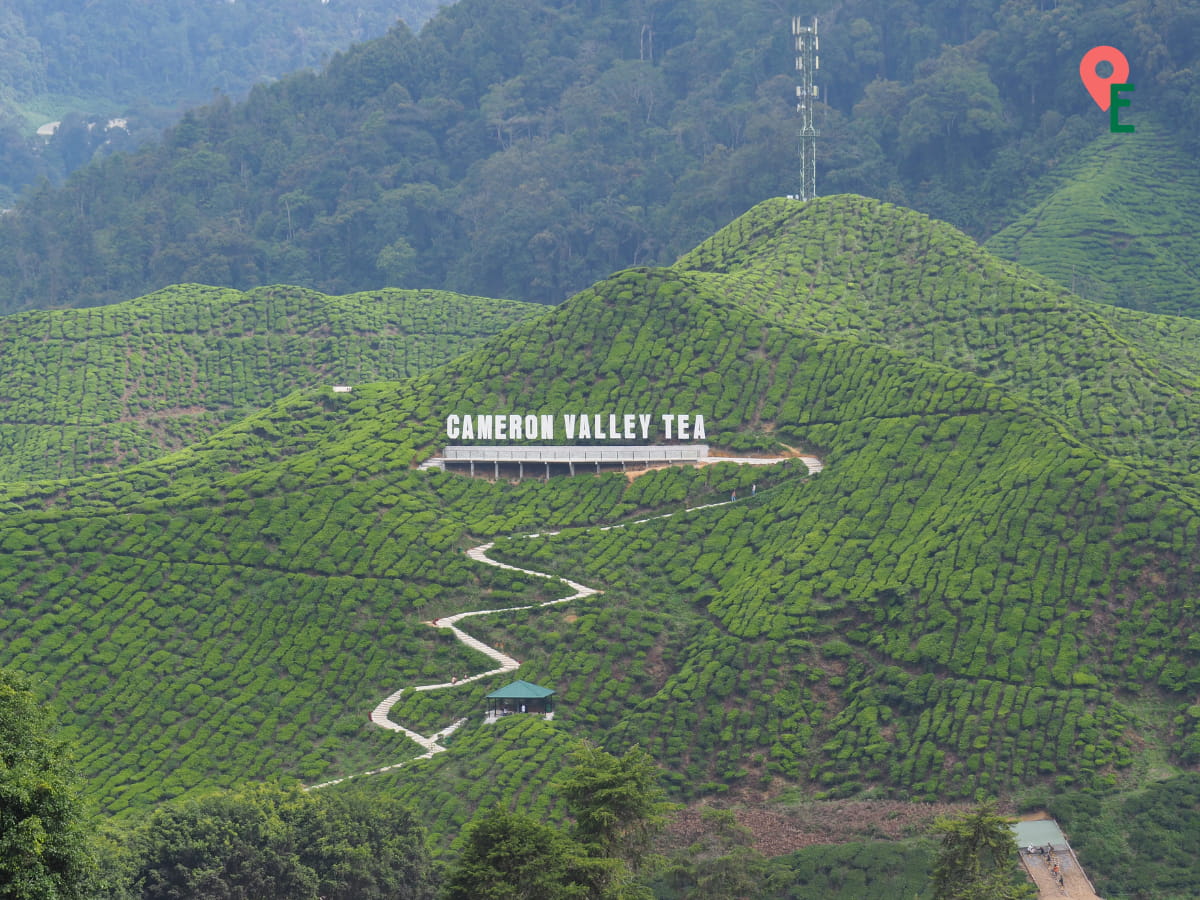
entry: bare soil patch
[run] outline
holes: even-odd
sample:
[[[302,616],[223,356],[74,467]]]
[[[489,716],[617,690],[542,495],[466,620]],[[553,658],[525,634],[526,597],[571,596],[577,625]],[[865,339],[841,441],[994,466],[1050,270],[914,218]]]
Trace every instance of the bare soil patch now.
[[[867,840],[891,840],[919,836],[926,833],[936,817],[961,814],[972,807],[968,803],[911,803],[881,800],[823,801],[763,806],[751,805],[731,808],[737,821],[754,835],[754,847],[767,857],[779,856],[807,846]],[[706,804],[700,803],[683,810],[669,826],[666,837],[669,847],[685,847],[698,841],[708,830],[701,816]]]

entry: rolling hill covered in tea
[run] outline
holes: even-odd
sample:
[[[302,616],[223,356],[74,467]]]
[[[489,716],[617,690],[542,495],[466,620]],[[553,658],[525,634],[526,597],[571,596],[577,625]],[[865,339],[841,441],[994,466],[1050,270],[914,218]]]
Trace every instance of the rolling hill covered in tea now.
[[[465,610],[526,604],[570,594],[565,584],[477,564],[463,550],[496,538],[494,558],[602,588],[602,596],[475,621],[470,631],[523,661],[518,676],[557,690],[557,719],[482,725],[483,698],[502,678],[402,698],[391,718],[427,734],[469,715],[442,754],[375,778],[376,789],[418,800],[430,827],[447,842],[481,803],[498,800],[557,816],[559,803],[547,784],[574,743],[587,738],[614,750],[638,741],[663,765],[676,795],[965,798],[1040,784],[1087,786],[1144,780],[1148,766],[1194,766],[1200,759],[1200,730],[1188,704],[1200,679],[1195,606],[1200,502],[1171,454],[1197,437],[1188,399],[1196,371],[1185,323],[1096,307],[980,250],[956,232],[916,214],[855,197],[762,204],[671,268],[626,270],[424,374],[332,396],[325,388],[299,391],[186,448],[151,461],[74,480],[4,485],[0,497],[0,663],[38,673],[80,746],[94,798],[115,813],[199,788],[282,775],[313,783],[418,756],[415,743],[367,725],[366,714],[396,688],[483,671],[491,663],[421,621]],[[713,446],[742,453],[803,449],[820,455],[826,469],[813,477],[796,461],[755,469],[732,466],[494,483],[413,467],[438,449],[449,412],[703,412]],[[1108,418],[1138,414],[1138,433]]]
[[[335,298],[294,287],[257,288],[248,292],[198,285],[179,285],[139,299],[100,308],[36,311],[0,318],[0,481],[74,476],[97,466],[113,467],[150,459],[188,444],[300,388],[401,378],[435,367],[540,308],[530,304],[427,291],[388,289]]]
[[[1114,306],[1200,318],[1200,270],[1197,266],[1200,184],[1193,162],[1196,153],[1164,123],[1148,116],[1139,116],[1135,133],[1105,134],[1063,161],[1031,193],[1030,207],[985,242],[991,252],[1041,272],[1081,295]]]
[[[862,198],[823,198],[802,206],[780,200],[764,202],[685,256],[674,268],[715,274],[720,290],[760,313],[822,333],[849,336],[868,344],[890,347],[988,380],[1062,418],[1074,435],[1107,454],[1161,466],[1181,474],[1195,471],[1198,406],[1193,394],[1200,383],[1200,326],[1192,319],[1142,315],[1100,303],[1087,302],[1034,273],[989,254],[956,229],[902,208]]]

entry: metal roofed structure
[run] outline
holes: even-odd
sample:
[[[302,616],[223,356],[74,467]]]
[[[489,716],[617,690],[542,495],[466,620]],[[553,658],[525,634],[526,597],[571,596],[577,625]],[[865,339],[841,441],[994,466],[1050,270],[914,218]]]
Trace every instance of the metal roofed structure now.
[[[488,709],[485,715],[485,723],[491,723],[506,715],[524,713],[541,714],[547,719],[553,719],[553,696],[556,691],[522,680],[517,680],[487,695]]]
[[[420,468],[438,468],[449,471],[468,470],[469,475],[475,476],[477,464],[487,466],[492,470],[489,474],[499,480],[502,473],[524,478],[527,466],[533,466],[532,472],[547,477],[554,473],[576,475],[576,466],[584,466],[598,473],[604,470],[625,472],[630,467],[642,469],[658,466],[702,464],[708,460],[709,448],[707,444],[678,444],[670,445],[582,446],[514,445],[505,446],[465,445],[447,446],[441,455],[427,460]]]

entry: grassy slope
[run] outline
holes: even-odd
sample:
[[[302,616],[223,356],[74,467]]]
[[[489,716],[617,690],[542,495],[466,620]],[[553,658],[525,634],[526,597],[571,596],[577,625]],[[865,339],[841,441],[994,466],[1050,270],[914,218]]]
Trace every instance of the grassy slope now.
[[[95,795],[112,810],[204,785],[283,772],[313,781],[415,754],[415,747],[362,726],[376,700],[409,679],[442,680],[473,665],[416,620],[537,592],[517,575],[470,564],[460,550],[481,537],[628,518],[760,484],[753,501],[613,531],[568,528],[556,539],[501,541],[497,553],[606,588],[603,597],[480,626],[524,660],[521,676],[557,688],[562,703],[552,731],[617,747],[639,739],[663,762],[677,795],[780,790],[969,796],[1053,778],[1084,784],[1121,775],[1131,758],[1126,692],[1158,696],[1171,713],[1200,679],[1194,603],[1200,506],[1166,479],[1130,461],[1113,461],[1020,392],[905,352],[789,322],[773,308],[750,309],[738,274],[638,269],[620,274],[430,373],[399,384],[366,385],[349,398],[302,391],[185,451],[74,482],[8,485],[0,512],[0,594],[5,595],[0,662],[40,672],[85,746]],[[408,468],[437,444],[443,415],[454,410],[705,411],[712,442],[729,447],[809,446],[826,457],[827,471],[809,482],[795,465],[768,471],[666,471],[628,482],[617,476],[496,485]],[[459,787],[525,763],[475,721],[451,740],[451,752],[381,781],[419,801],[444,835],[477,803]],[[552,740],[544,763],[498,791],[521,806],[553,810],[546,783],[567,745]],[[401,706],[398,719],[440,726],[459,709],[453,698],[431,696]],[[879,210],[845,198],[830,209],[868,231]],[[500,682],[460,688],[468,709]]]
[[[248,292],[183,284],[134,301],[101,308],[18,314],[0,319],[0,481],[72,476],[98,466],[112,466],[145,460],[185,445],[303,386],[403,378],[434,367],[526,316],[543,311],[537,306],[429,291],[386,290],[334,298],[292,287],[259,288]]]
[[[1200,182],[1193,160],[1154,119],[1137,117],[1135,134],[1107,134],[1073,158],[1067,160],[1039,186],[1039,198],[1025,214],[987,241],[988,250],[1038,271],[1092,299],[1121,307],[1195,317],[1200,316],[1200,269],[1196,263],[1200,247]]]

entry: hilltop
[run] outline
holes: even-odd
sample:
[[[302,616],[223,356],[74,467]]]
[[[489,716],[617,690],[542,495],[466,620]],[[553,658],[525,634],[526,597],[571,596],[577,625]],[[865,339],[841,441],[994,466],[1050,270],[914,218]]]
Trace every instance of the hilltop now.
[[[987,250],[1045,274],[1079,295],[1111,305],[1200,318],[1200,272],[1196,261],[1200,246],[1200,177],[1195,173],[1194,156],[1162,122],[1143,116],[1133,134],[1106,134],[1060,164],[1039,184],[1029,209],[986,241]]]
[[[725,296],[762,315],[815,332],[851,337],[866,344],[888,347],[987,380],[1059,417],[1075,436],[1108,455],[1166,468],[1178,475],[1194,475],[1200,424],[1200,326],[1190,319],[1140,315],[1083,299],[1030,271],[993,256],[959,230],[913,211],[861,197],[827,197],[802,205],[782,200],[766,201],[681,258],[673,268],[709,274]]]
[[[246,291],[182,284],[139,299],[101,308],[32,312],[0,318],[0,481],[71,477],[98,467],[117,467],[151,459],[194,442],[298,389],[403,378],[435,367],[536,311],[533,305],[429,291],[383,290],[335,298],[288,286]]]
[[[1175,766],[1198,762],[1196,722],[1185,713],[1200,667],[1193,641],[1200,502],[1144,449],[1108,454],[1086,416],[1052,409],[1029,374],[999,382],[914,352],[828,326],[846,313],[819,290],[789,292],[787,279],[807,277],[770,247],[801,247],[824,273],[853,260],[856,273],[900,260],[891,302],[948,334],[971,317],[949,307],[944,328],[905,279],[913,267],[937,298],[982,265],[990,290],[1019,304],[971,313],[982,333],[1057,328],[1059,365],[1085,379],[1089,358],[1074,343],[1097,341],[1095,312],[1010,265],[967,254],[926,270],[891,243],[899,233],[923,248],[961,240],[938,224],[855,197],[761,206],[674,268],[626,270],[438,367],[403,381],[358,386],[349,397],[302,389],[187,448],[147,462],[66,482],[7,484],[0,512],[1,663],[37,672],[81,746],[93,796],[112,813],[200,788],[283,774],[314,783],[417,756],[421,747],[366,723],[366,714],[397,688],[481,670],[488,662],[422,621],[482,606],[512,606],[567,595],[565,584],[474,563],[463,550],[497,537],[496,558],[602,588],[603,596],[480,622],[477,633],[521,659],[520,677],[558,690],[556,721],[481,725],[482,696],[502,681],[401,698],[391,717],[428,735],[467,714],[445,753],[376,778],[380,790],[415,798],[444,842],[489,797],[555,815],[547,779],[577,739],[617,748],[638,740],[664,765],[675,796],[960,798],[1042,784],[1101,785],[1143,779],[1141,743]],[[413,467],[441,446],[446,414],[469,411],[598,411],[705,411],[710,442],[740,453],[798,447],[820,454],[826,469],[814,478],[794,462],[750,470],[731,465],[495,484]],[[754,282],[781,284],[779,308],[747,291]],[[1116,400],[1143,389],[1130,375],[1107,385]],[[738,492],[737,503],[687,512]],[[892,330],[878,292],[879,333]]]

